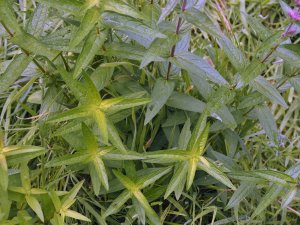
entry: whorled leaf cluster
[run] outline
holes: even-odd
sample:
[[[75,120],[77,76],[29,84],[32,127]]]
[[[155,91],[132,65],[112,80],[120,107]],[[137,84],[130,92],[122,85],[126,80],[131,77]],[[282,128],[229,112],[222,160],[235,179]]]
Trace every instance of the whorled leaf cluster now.
[[[204,224],[263,223],[272,217],[273,221],[296,221],[300,213],[290,205],[298,198],[298,176],[300,172],[300,165],[296,159],[297,137],[293,136],[286,138],[292,131],[284,129],[289,119],[285,115],[279,128],[277,120],[281,114],[273,115],[272,108],[277,107],[291,116],[299,106],[300,79],[299,74],[300,50],[295,37],[291,38],[290,32],[281,28],[269,28],[251,11],[256,4],[245,1],[232,1],[233,5],[238,3],[240,11],[237,26],[242,26],[243,34],[236,34],[228,13],[231,3],[221,0],[207,3],[203,0],[49,0],[25,1],[0,0],[1,37],[5,43],[2,58],[3,73],[0,77],[1,113],[0,122],[2,129],[0,144],[0,224],[70,224],[76,220],[83,224],[196,224],[199,220]],[[293,31],[292,36],[300,32],[298,21],[285,26]],[[275,166],[270,162],[275,153],[283,155]],[[280,2],[283,12],[288,14],[290,7],[286,2]],[[254,145],[251,138],[262,134],[263,138]],[[293,134],[299,131],[295,128]]]

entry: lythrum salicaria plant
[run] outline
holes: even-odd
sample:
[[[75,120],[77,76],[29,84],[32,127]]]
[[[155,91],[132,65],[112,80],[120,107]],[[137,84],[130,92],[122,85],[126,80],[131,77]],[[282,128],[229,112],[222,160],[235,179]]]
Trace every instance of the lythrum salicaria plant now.
[[[300,1],[288,2],[280,1],[165,0],[0,0],[0,108],[0,224],[125,224],[298,224],[300,220],[299,193],[299,136],[300,50],[299,46],[300,18]]]

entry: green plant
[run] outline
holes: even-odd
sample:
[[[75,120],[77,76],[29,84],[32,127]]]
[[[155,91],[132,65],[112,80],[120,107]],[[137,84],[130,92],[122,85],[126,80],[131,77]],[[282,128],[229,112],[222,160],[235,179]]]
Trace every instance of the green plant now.
[[[0,141],[0,224],[74,224],[144,224],[298,224],[300,213],[297,203],[300,171],[299,150],[299,70],[300,55],[298,35],[300,31],[297,11],[290,7],[293,3],[270,1],[250,1],[160,0],[0,0],[1,70],[0,82],[1,104],[0,122],[3,132]]]

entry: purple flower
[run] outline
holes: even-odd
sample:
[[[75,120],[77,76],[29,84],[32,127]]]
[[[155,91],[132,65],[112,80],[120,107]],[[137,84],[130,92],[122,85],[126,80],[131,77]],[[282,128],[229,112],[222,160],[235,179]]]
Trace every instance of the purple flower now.
[[[295,4],[298,6],[300,6],[300,0],[295,0]]]
[[[297,9],[291,9],[288,11],[288,15],[291,16],[289,17],[296,21],[300,21],[300,19],[299,10]]]
[[[282,34],[282,37],[286,37],[292,35],[297,31],[295,30],[288,30]]]

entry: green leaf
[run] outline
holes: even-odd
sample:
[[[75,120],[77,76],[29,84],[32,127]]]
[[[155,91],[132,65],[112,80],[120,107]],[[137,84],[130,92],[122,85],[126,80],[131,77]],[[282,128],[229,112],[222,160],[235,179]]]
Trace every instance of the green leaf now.
[[[298,190],[297,188],[294,188],[292,189],[284,196],[283,197],[281,205],[282,209],[283,208],[289,207],[288,206],[295,198],[297,194]]]
[[[85,152],[83,153],[77,153],[70,155],[65,155],[50,161],[44,166],[49,167],[51,167],[64,166],[77,164],[81,163],[84,164],[92,160],[92,155]]]
[[[81,214],[75,211],[71,210],[66,210],[65,212],[65,216],[73,218],[79,220],[84,221],[91,222],[91,220],[85,216],[84,216]]]
[[[259,120],[261,125],[270,139],[271,140],[275,143],[277,144],[278,142],[278,136],[279,134],[277,129],[276,122],[272,113],[268,107],[264,105],[259,105],[255,107],[255,111],[257,116]]]
[[[98,147],[97,141],[94,135],[90,129],[83,123],[82,124],[82,130],[85,143],[86,147],[87,145],[87,150],[92,153],[94,153]]]
[[[6,91],[21,75],[28,66],[32,59],[32,57],[28,56],[25,54],[19,54],[21,55],[17,55],[9,65],[5,71],[0,77],[0,93],[2,93]]]
[[[90,33],[90,31],[94,28],[95,24],[99,21],[100,17],[100,14],[99,9],[98,9],[94,7],[92,8],[87,10],[84,16],[81,21],[79,28],[76,31],[71,40],[69,45],[72,48],[76,47],[86,36],[86,35]]]
[[[101,133],[102,138],[104,143],[108,143],[109,135],[108,127],[107,122],[106,116],[105,115],[102,111],[98,110],[93,113],[93,116],[98,126]]]
[[[222,48],[232,64],[238,71],[242,70],[245,66],[247,61],[245,56],[242,51],[235,46],[222,32],[219,27],[214,24],[206,14],[196,9],[186,10],[185,15],[186,19],[191,23],[218,39],[220,47]]]
[[[271,182],[286,186],[288,186],[296,184],[296,181],[290,176],[284,173],[278,171],[268,170],[255,170],[257,171],[253,171],[253,173]]]
[[[154,183],[162,177],[172,171],[172,167],[164,167],[162,168],[158,167],[156,168],[152,168],[149,170],[146,171],[148,172],[141,176],[138,176],[137,182],[137,186],[141,189],[145,188]],[[139,171],[140,172],[139,170],[137,173],[137,175]]]
[[[95,158],[92,163],[98,176],[98,177],[106,190],[110,189],[109,188],[109,186],[107,174],[104,163],[103,162],[99,157],[95,157]]]
[[[284,60],[284,62],[296,68],[300,68],[299,62],[300,58],[300,51],[295,47],[291,45],[280,45],[282,46],[278,47],[275,53],[275,55],[279,57]]]
[[[284,107],[285,108],[289,107],[288,106],[283,98],[273,85],[272,85],[266,80],[263,77],[259,76],[255,79],[255,80],[251,82],[251,87],[258,91],[259,92],[263,95],[270,99],[270,101],[271,101]]]
[[[145,209],[146,215],[153,224],[161,225],[159,224],[161,224],[160,220],[158,216],[155,212],[151,207],[146,198],[142,193],[140,190],[137,190],[133,192],[133,194],[135,197],[143,207]]]
[[[90,108],[86,106],[80,106],[66,111],[49,116],[48,120],[45,122],[50,123],[54,123],[61,122],[74,119],[91,116],[93,112],[92,112]]]
[[[178,0],[169,0],[164,8],[162,8],[162,10],[161,14],[157,23],[159,23],[163,21],[174,9],[177,4],[178,4]]]
[[[261,43],[261,44],[257,50],[256,55],[258,57],[262,60],[266,60],[265,59],[272,50],[276,50],[276,49],[282,41],[283,42],[282,36],[282,32],[275,32],[277,33],[273,34]]]
[[[190,119],[187,119],[186,122],[185,122],[180,134],[178,141],[178,148],[181,149],[186,149],[188,145],[188,143],[191,137],[191,129],[190,131],[191,124]]]
[[[59,72],[64,81],[70,89],[72,93],[76,98],[76,99],[80,101],[81,103],[90,102],[91,99],[89,93],[89,89],[88,89],[80,82],[74,79],[73,78],[71,74],[61,67],[58,67],[57,71]]]
[[[4,155],[5,154],[0,154],[0,174],[1,180],[0,187],[1,187],[0,191],[1,193],[1,189],[5,191],[7,190],[8,184],[8,169],[6,159]]]
[[[186,181],[186,190],[189,190],[193,183],[195,175],[196,175],[197,165],[197,159],[196,157],[192,157],[192,158],[188,160],[188,165]]]
[[[198,75],[205,79],[211,80],[211,81],[221,85],[225,85],[229,83],[220,75],[218,71],[217,71],[206,61],[200,57],[192,53],[188,52],[182,52],[177,54],[174,57],[170,58],[170,61],[179,67],[187,71],[192,74]]]
[[[123,16],[119,14],[106,12],[102,14],[103,23],[106,25],[121,31],[130,32],[130,33],[141,37],[151,42],[156,38],[166,38],[167,36],[157,30],[154,30],[145,24],[133,18],[127,16]]]
[[[28,33],[36,37],[39,37],[42,33],[44,31],[44,27],[47,20],[48,19],[49,11],[47,6],[42,4],[39,4],[35,9],[35,10],[27,25],[27,29],[26,29]]]
[[[242,81],[246,84],[253,80],[263,72],[266,68],[265,64],[261,63],[259,60],[255,59],[253,59],[249,65],[240,73]]]
[[[203,155],[204,153],[205,148],[208,137],[210,125],[208,122],[205,127],[201,134],[197,140],[196,145],[193,146],[195,147],[190,150],[198,155]]]
[[[108,160],[140,160],[145,158],[142,154],[132,151],[126,151],[126,153],[123,152],[118,150],[114,150],[116,151],[111,151],[103,156],[103,159]]]
[[[97,90],[99,91],[101,90],[109,84],[113,75],[114,69],[115,68],[109,67],[102,67],[101,65],[97,67],[90,76],[90,77],[94,84]]]
[[[109,0],[111,1],[106,1],[104,5],[103,6],[103,10],[105,11],[109,11],[124,15],[139,19],[144,19],[145,16],[140,12],[136,9],[130,5],[129,5],[124,2],[117,0]]]
[[[103,44],[105,40],[107,35],[107,31],[103,30],[103,31],[98,30],[99,28],[95,29],[93,29],[89,34],[84,44],[82,51],[78,57],[75,67],[73,75],[74,78],[78,78],[81,72],[87,67],[99,50],[100,48]]]
[[[69,192],[62,200],[62,208],[65,208],[66,206],[70,206],[71,203],[75,201],[74,200],[77,195],[77,194],[81,188],[84,182],[84,180],[79,182],[69,191]]]
[[[133,192],[137,189],[137,185],[126,176],[124,175],[120,172],[116,170],[113,170],[114,175],[117,177],[117,178],[126,188],[127,189],[131,192]]]
[[[109,216],[110,215],[117,213],[124,205],[132,195],[129,191],[125,190],[115,199],[114,200],[107,209],[104,213],[103,216],[105,218]]]
[[[166,103],[166,105],[175,108],[185,110],[193,112],[203,112],[206,106],[206,104],[200,100],[197,99],[189,95],[184,94],[179,92],[174,91],[169,98]]]
[[[105,112],[114,112],[122,110],[139,106],[149,103],[152,100],[149,98],[141,98],[137,97],[140,95],[144,95],[144,92],[140,92],[142,93],[135,93],[129,96],[124,95],[124,96],[114,98],[105,100],[102,101],[99,107],[99,108]],[[132,96],[137,96],[134,98],[129,98]]]
[[[18,33],[21,32],[21,28],[19,27],[18,22],[11,7],[11,5],[9,1],[5,0],[0,0],[0,21],[9,28],[13,29],[14,31]]]
[[[51,60],[55,58],[59,53],[58,51],[50,49],[49,47],[40,41],[30,34],[23,31],[22,31],[13,36],[13,37],[11,40],[12,42],[28,52],[29,53],[36,55],[39,55],[47,57]]]
[[[249,182],[245,182],[245,181],[241,183],[241,184],[238,188],[234,193],[230,199],[226,207],[226,209],[229,209],[239,205],[239,204],[242,200],[253,192],[255,188],[255,184]]]
[[[211,162],[205,158],[201,156],[200,158],[199,156],[199,162],[198,160],[197,166],[202,170],[203,170],[216,179],[228,187],[234,190],[236,190],[235,186],[234,186],[225,174],[217,167]]]
[[[42,209],[40,204],[35,197],[33,197],[30,195],[26,195],[25,197],[26,201],[30,207],[37,215],[42,222],[44,222],[44,217]]]
[[[279,197],[283,190],[283,187],[277,185],[273,185],[269,191],[267,193],[260,201],[259,205],[256,208],[251,217],[252,219],[259,215],[263,210],[264,210],[273,202]]]
[[[173,81],[169,81],[161,79],[157,79],[156,82],[152,92],[151,98],[152,100],[149,104],[147,108],[147,111],[145,116],[145,120],[144,125],[148,124],[157,114],[167,101],[170,96],[172,93],[175,87],[175,83]]]
[[[175,162],[184,161],[188,159],[190,157],[185,150],[159,150],[161,151],[157,151],[146,153],[145,155],[146,159],[145,162],[158,163],[167,163],[167,164]]]
[[[70,0],[50,0],[52,1],[44,0],[37,0],[37,1],[47,5],[54,8],[61,10],[66,11],[74,15],[76,15],[80,14],[80,10],[81,10],[83,5],[82,4],[80,1]]]
[[[247,20],[250,26],[255,33],[261,40],[265,40],[270,37],[272,33],[271,32],[268,28],[263,25],[259,19],[251,16],[247,15]]]
[[[44,148],[35,146],[23,145],[17,146],[19,145],[14,145],[16,146],[8,146],[3,149],[4,153],[4,154],[6,157],[8,164],[14,164],[14,165],[22,162],[26,162],[29,160],[39,156],[45,153],[46,152]]]
[[[197,145],[197,141],[199,137],[200,137],[204,130],[206,126],[207,115],[207,111],[204,111],[199,118],[193,131],[190,139],[188,145],[187,149],[190,150],[191,150],[195,149]]]

